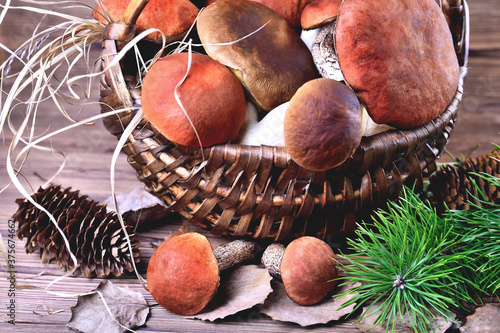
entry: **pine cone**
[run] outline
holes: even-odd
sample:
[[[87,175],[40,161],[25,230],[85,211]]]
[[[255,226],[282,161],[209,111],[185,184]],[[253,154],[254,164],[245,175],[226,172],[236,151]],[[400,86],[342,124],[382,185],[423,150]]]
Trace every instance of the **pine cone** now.
[[[434,199],[440,206],[438,209],[445,210],[445,203],[449,209],[454,209],[465,210],[470,208],[470,203],[481,205],[477,198],[483,199],[492,203],[500,204],[500,189],[489,182],[471,173],[485,173],[500,178],[500,154],[497,152],[485,156],[470,158],[465,161],[461,164],[456,166],[447,165],[441,168],[431,177],[430,181],[429,190],[433,193]],[[480,197],[477,189],[471,180],[474,180],[481,191],[485,198]]]
[[[114,212],[107,213],[105,205],[99,205],[96,201],[88,199],[88,196],[79,196],[79,191],[73,191],[69,188],[63,189],[59,186],[50,185],[46,190],[41,188],[33,194],[32,198],[54,216],[58,225],[68,240],[71,252],[75,255],[81,274],[87,277],[95,276],[100,277],[105,277],[110,275],[119,276],[123,274],[123,270],[133,271],[133,265],[132,260],[139,261],[139,243],[135,238],[130,226],[126,226],[133,249],[133,260],[130,254],[125,236],[117,216]],[[33,253],[36,249],[41,248],[41,262],[46,263],[55,260],[57,267],[62,270],[73,269],[74,264],[71,258],[62,236],[46,213],[42,212],[25,199],[17,199],[16,202],[19,206],[18,210],[12,217],[19,223],[17,235],[20,239],[27,238],[25,249],[27,253]]]

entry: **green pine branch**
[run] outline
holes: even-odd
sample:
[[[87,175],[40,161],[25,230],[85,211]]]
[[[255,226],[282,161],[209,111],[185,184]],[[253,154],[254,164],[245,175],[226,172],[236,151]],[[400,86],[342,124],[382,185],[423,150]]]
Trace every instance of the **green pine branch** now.
[[[447,320],[454,321],[451,309],[460,307],[462,301],[474,302],[471,295],[479,293],[492,294],[500,290],[500,206],[482,205],[468,211],[449,211],[443,216],[438,215],[430,202],[423,200],[409,188],[404,188],[398,201],[389,203],[388,209],[376,211],[372,223],[362,223],[358,225],[356,238],[347,240],[354,253],[350,255],[342,255],[350,264],[339,266],[345,276],[341,278],[352,283],[361,282],[360,286],[347,291],[355,297],[341,306],[357,304],[355,308],[366,307],[361,319],[380,310],[374,325],[384,325],[388,331],[394,331],[396,327],[396,319],[407,313],[414,330],[425,333],[433,323],[433,310]],[[373,305],[380,301],[378,308]]]

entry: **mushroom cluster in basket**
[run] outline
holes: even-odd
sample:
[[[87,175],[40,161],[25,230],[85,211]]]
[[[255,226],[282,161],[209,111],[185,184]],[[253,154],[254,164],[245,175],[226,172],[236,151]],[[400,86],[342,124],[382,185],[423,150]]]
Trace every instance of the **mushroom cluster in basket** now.
[[[189,48],[164,55],[150,67],[142,83],[142,105],[146,118],[168,139],[176,144],[194,147],[205,147],[230,142],[248,145],[284,146],[292,159],[302,167],[315,171],[328,170],[340,164],[353,154],[363,135],[368,136],[394,127],[407,129],[421,126],[438,116],[453,99],[459,80],[459,67],[451,34],[439,4],[434,0],[389,0],[381,2],[356,0],[276,1],[223,0],[191,1],[151,0],[137,20],[136,33],[155,28],[146,38],[157,43],[196,40],[203,46],[193,51]],[[105,0],[102,4],[113,17],[122,17],[129,0]],[[94,17],[103,20],[101,8],[95,8]]]
[[[147,34],[145,47],[160,51],[138,76],[140,88],[140,103],[145,117],[154,130],[176,145],[190,147],[208,147],[228,143],[244,146],[284,146],[288,157],[305,170],[323,172],[337,167],[353,155],[365,137],[394,129],[414,129],[426,124],[440,115],[453,100],[460,81],[460,68],[453,39],[439,0],[285,0],[281,1],[261,0],[150,0],[136,21],[135,32]],[[202,310],[212,298],[219,285],[219,272],[239,262],[223,255],[227,252],[243,261],[255,259],[257,249],[244,241],[229,249],[212,249],[206,237],[192,232],[168,238],[152,256],[148,269],[148,286],[153,297],[165,308],[178,314],[195,314]],[[262,263],[282,281],[289,296],[298,304],[309,305],[320,301],[334,289],[337,272],[331,247],[315,237],[302,237],[292,241],[285,251],[282,245],[273,246],[263,254]],[[104,17],[122,18],[130,0],[104,0],[94,13],[95,18],[105,22]],[[196,211],[200,215],[217,204],[216,196]],[[304,197],[299,210],[306,215],[312,197]],[[228,188],[232,200],[237,201],[239,186]],[[184,203],[189,200],[181,196],[172,201]],[[225,225],[242,205],[233,209]],[[266,189],[262,202],[272,193]],[[320,201],[326,205],[327,194]],[[206,187],[215,187],[211,180]],[[249,255],[240,255],[240,249]],[[346,182],[345,189],[352,187]]]

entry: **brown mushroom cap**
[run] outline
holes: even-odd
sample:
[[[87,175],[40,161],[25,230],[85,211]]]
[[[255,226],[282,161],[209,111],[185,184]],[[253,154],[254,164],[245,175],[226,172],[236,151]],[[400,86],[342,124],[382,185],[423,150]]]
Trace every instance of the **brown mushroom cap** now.
[[[213,297],[219,285],[219,271],[217,261],[207,238],[199,233],[190,232],[167,239],[151,256],[147,271],[148,289],[156,301],[167,310],[180,315],[192,315],[201,311]]]
[[[459,82],[459,66],[449,28],[438,4],[433,0],[388,0],[384,1],[344,0],[337,19],[335,43],[341,69],[346,81],[357,93],[375,122],[402,128],[413,128],[423,125],[441,114],[452,100]]]
[[[280,271],[283,284],[288,295],[293,301],[301,305],[310,305],[315,304],[322,300],[326,295],[332,291],[337,282],[331,280],[336,278],[338,274],[334,259],[334,254],[330,246],[323,241],[317,238],[308,236],[304,236],[296,239],[287,246],[280,264]]]
[[[354,92],[345,85],[332,79],[320,78],[308,82],[301,87],[291,100],[284,121],[284,137],[286,150],[295,162],[307,169],[315,171],[325,171],[338,165],[353,154],[361,141],[362,133],[362,108]]]
[[[166,138],[175,143],[186,146],[195,147],[201,146],[195,133],[197,132],[200,138],[202,146],[206,147],[226,142],[235,139],[245,119],[246,103],[243,89],[239,81],[226,67],[209,57],[201,54],[192,54],[192,62],[189,74],[186,79],[177,89],[177,93],[189,119],[176,101],[174,92],[178,83],[182,80],[186,73],[189,55],[188,53],[174,53],[157,61],[148,72],[143,81],[141,101],[143,110],[147,118]]]
[[[150,0],[139,17],[136,23],[136,32],[139,33],[151,28],[156,28],[160,30],[165,34],[167,43],[174,41],[181,40],[189,29],[193,24],[199,11],[197,7],[188,0]],[[126,8],[131,0],[104,0],[102,3],[116,21],[122,18]],[[98,5],[93,13],[94,18],[104,23],[108,23],[101,14],[102,9]],[[147,39],[157,42],[162,42],[161,32],[155,32],[148,35]]]
[[[301,27],[300,23],[302,10],[304,7],[310,0],[285,0],[287,1],[279,0],[251,0],[260,3],[273,10],[288,22],[292,28],[297,29]],[[208,0],[204,3],[207,6],[220,0]]]
[[[343,0],[314,0],[308,2],[306,6],[303,9],[301,16],[301,23],[302,29],[307,30],[314,29],[326,24],[332,21],[337,17],[342,1]]]
[[[317,74],[312,57],[307,47],[297,34],[282,17],[272,10],[258,2],[243,0],[219,0],[204,9],[199,16],[197,23],[197,28],[200,39],[207,53],[212,57],[230,68],[242,82],[257,105],[266,110],[270,110],[291,99],[296,90],[304,83],[315,78]],[[229,45],[218,45],[216,44],[235,42]]]

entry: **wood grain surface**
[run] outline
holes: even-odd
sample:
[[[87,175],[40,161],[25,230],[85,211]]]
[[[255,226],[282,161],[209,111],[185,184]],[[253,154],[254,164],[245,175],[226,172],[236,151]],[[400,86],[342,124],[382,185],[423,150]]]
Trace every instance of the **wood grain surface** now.
[[[469,0],[471,24],[469,71],[465,81],[463,101],[460,107],[459,116],[448,146],[449,153],[455,156],[466,155],[476,146],[480,145],[472,154],[485,154],[493,149],[491,142],[500,143],[500,2],[496,0]],[[71,316],[70,308],[76,304],[76,294],[86,292],[96,288],[103,279],[95,279],[71,276],[52,283],[64,274],[52,264],[45,266],[41,263],[37,254],[27,255],[24,250],[24,241],[16,239],[15,256],[15,275],[18,287],[30,286],[38,289],[20,289],[15,291],[15,326],[8,324],[9,281],[4,260],[0,269],[0,332],[67,332],[71,331],[66,325]],[[98,201],[103,201],[111,195],[110,166],[116,141],[103,127],[98,120],[94,126],[78,127],[53,137],[43,144],[63,153],[57,154],[34,150],[30,152],[18,178],[29,193],[40,186],[56,172],[64,161],[65,166],[53,181],[65,187],[72,187]],[[349,322],[336,322],[304,328],[295,324],[275,321],[253,309],[243,312],[220,321],[210,322],[180,318],[158,306],[152,306],[150,317],[144,327],[138,328],[138,332],[350,332],[360,332]],[[17,189],[9,183],[5,162],[13,135],[6,125],[2,131],[0,147],[0,187],[8,186],[0,194],[0,232],[5,243],[9,237],[8,221],[17,208],[15,199],[21,197]],[[32,14],[23,14],[17,9],[8,12],[0,26],[0,41],[12,49],[28,38],[41,16]],[[174,215],[153,229],[139,233],[141,243],[141,272],[144,277],[148,259],[154,251],[152,245],[179,227],[179,220]],[[38,113],[35,136],[64,127],[70,124],[51,103],[41,103]],[[123,193],[141,187],[132,169],[121,154],[116,165],[116,192]],[[149,305],[157,304],[132,274],[110,281],[120,285],[126,285],[144,295]],[[88,106],[72,114],[79,120],[98,114],[100,108],[96,104],[98,93],[96,84]],[[14,126],[18,126],[24,118],[24,108],[18,105],[12,114],[11,121]],[[208,235],[214,246],[228,241]],[[97,57],[100,51],[97,44],[92,50],[90,57]],[[440,162],[450,162],[451,158],[444,154]],[[48,293],[44,289],[68,295],[56,295]],[[76,11],[77,15],[85,15],[86,11]],[[1,52],[2,59],[6,59],[6,51]],[[12,5],[21,5],[19,1],[13,0]]]

